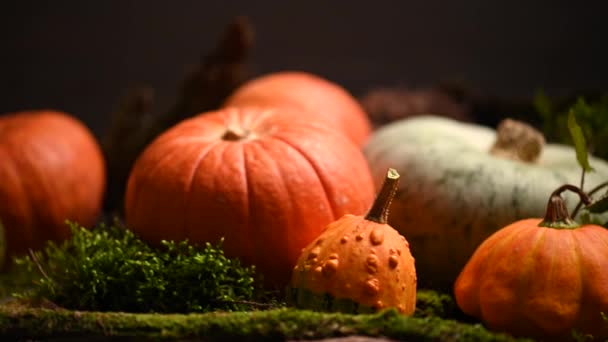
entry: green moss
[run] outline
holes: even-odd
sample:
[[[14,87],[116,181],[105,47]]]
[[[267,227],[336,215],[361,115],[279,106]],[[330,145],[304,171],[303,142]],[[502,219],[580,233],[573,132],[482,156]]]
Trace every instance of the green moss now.
[[[17,267],[12,274],[24,274],[34,271],[39,272],[31,287],[25,290],[21,289],[18,295],[22,298],[45,298],[65,308],[84,310],[143,312],[203,312],[213,310],[242,310],[252,308],[242,302],[254,300],[259,294],[254,279],[254,267],[242,267],[238,260],[224,257],[221,242],[214,246],[208,243],[200,247],[194,246],[185,241],[179,243],[164,241],[159,248],[153,248],[136,237],[133,233],[117,224],[110,227],[101,226],[91,230],[71,224],[72,238],[59,245],[49,242],[45,248],[17,261]]]
[[[371,307],[362,305],[351,300],[343,298],[334,298],[328,294],[318,295],[308,290],[304,289],[289,288],[287,292],[287,301],[288,305],[302,309],[327,312],[338,312],[354,314],[363,314],[376,312],[377,310]],[[431,290],[422,289],[417,291],[416,308],[414,315],[417,317],[428,317],[451,318],[462,316],[451,296]]]
[[[420,317],[429,317],[452,318],[458,317],[463,315],[458,308],[453,298],[449,295],[431,290],[423,290],[417,290],[417,298],[415,316]]]
[[[353,314],[372,313],[378,311],[372,307],[361,304],[346,298],[335,298],[328,293],[320,294],[315,293],[307,289],[301,288],[289,288],[287,292],[287,301],[288,305],[301,309],[326,312],[339,312]]]
[[[245,340],[265,340],[306,339],[353,335],[380,336],[410,341],[515,341],[511,337],[490,332],[479,325],[464,324],[459,322],[428,317],[422,318],[402,316],[394,310],[387,310],[375,314],[355,315],[332,313],[323,313],[290,309],[277,309],[265,311],[241,312],[218,312],[199,314],[142,314],[120,313],[83,312],[60,309],[37,308],[17,303],[0,306],[0,334],[7,338],[31,339],[76,337],[97,338],[101,337],[191,339],[203,338],[208,341]]]
[[[129,231],[118,225],[87,230],[72,224],[73,237],[61,245],[49,244],[45,249],[20,260],[19,267],[10,274],[3,275],[1,284],[16,288],[23,286],[25,279],[30,279],[29,290],[20,289],[21,298],[0,306],[0,336],[19,339],[72,338],[151,338],[223,340],[276,340],[320,338],[353,335],[382,336],[411,341],[511,341],[509,337],[488,331],[479,324],[469,324],[453,320],[457,309],[450,296],[432,291],[419,290],[417,296],[417,309],[413,317],[405,317],[392,310],[376,313],[357,309],[358,315],[316,312],[286,308],[244,312],[227,312],[231,310],[251,309],[250,301],[259,302],[261,298],[255,288],[253,269],[240,266],[237,261],[225,258],[220,245],[200,248],[183,243],[164,243],[162,249],[155,249],[145,244]],[[272,309],[283,305],[278,298],[265,297],[273,302]],[[130,313],[128,312],[184,312],[184,314],[168,313]],[[192,312],[212,311],[204,314]],[[35,282],[31,282],[33,273]]]

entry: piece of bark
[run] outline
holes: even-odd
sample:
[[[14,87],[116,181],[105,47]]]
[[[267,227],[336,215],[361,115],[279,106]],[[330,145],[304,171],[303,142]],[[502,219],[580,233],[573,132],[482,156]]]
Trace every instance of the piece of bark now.
[[[201,113],[219,108],[227,96],[249,78],[248,59],[254,43],[254,33],[252,25],[246,17],[237,17],[226,28],[216,47],[202,58],[198,66],[184,78],[175,104],[166,113],[156,113],[154,106],[154,90],[147,86],[139,86],[128,91],[117,109],[111,116],[111,127],[101,141],[107,165],[108,179],[107,191],[103,210],[110,216],[122,213],[124,194],[128,177],[133,164],[138,156],[150,142],[165,130],[183,120]]]
[[[424,114],[429,114],[445,116],[464,121],[470,121],[470,109],[468,104],[458,101],[454,98],[439,89],[431,88],[412,89],[404,87],[382,87],[373,89],[360,98],[360,102],[370,117],[375,128],[392,122],[401,119]]]

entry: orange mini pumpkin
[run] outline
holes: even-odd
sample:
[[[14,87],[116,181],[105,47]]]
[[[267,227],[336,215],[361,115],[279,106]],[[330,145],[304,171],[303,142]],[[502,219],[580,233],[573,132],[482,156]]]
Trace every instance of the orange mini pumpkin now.
[[[291,301],[298,307],[333,311],[362,312],[384,309],[390,307],[396,308],[405,315],[412,315],[415,309],[417,277],[413,258],[410,252],[409,245],[405,238],[387,224],[389,207],[397,187],[399,175],[394,169],[389,169],[384,183],[374,204],[366,216],[346,215],[327,226],[320,236],[303,250],[293,271],[290,292]]]
[[[343,132],[359,146],[365,143],[371,131],[371,123],[366,112],[357,100],[345,89],[337,84],[313,74],[299,71],[283,71],[264,75],[247,82],[237,89],[225,102],[225,106],[236,106],[251,105],[262,106],[266,105],[273,106],[285,105],[297,107],[304,110],[307,115],[323,121]]]
[[[4,225],[8,256],[23,254],[28,248],[37,249],[41,248],[47,240],[61,241],[69,236],[69,229],[64,220],[71,220],[85,226],[92,226],[100,213],[105,186],[105,165],[101,151],[93,135],[82,123],[65,113],[48,110],[40,110],[6,114],[0,117],[0,219]]]
[[[188,239],[193,243],[215,242],[225,236],[224,249],[228,256],[241,258],[246,264],[254,264],[265,277],[269,285],[285,286],[301,249],[318,236],[324,226],[346,213],[363,213],[374,199],[374,190],[369,169],[362,153],[354,144],[341,134],[316,121],[302,120],[298,112],[286,109],[224,108],[182,122],[171,128],[150,144],[136,162],[129,178],[126,196],[126,218],[128,226],[146,240],[157,244],[161,239],[178,240]]]
[[[538,219],[529,219],[518,221],[494,233],[479,246],[457,279],[454,290],[457,303],[465,313],[482,319],[490,328],[520,336],[544,338],[549,341],[572,338],[573,329],[581,333],[590,333],[602,340],[608,336],[608,323],[602,317],[602,313],[608,314],[608,231],[603,227],[589,224],[580,226],[571,219],[560,193],[567,189],[577,192],[586,202],[588,197],[578,188],[571,185],[563,185],[551,195],[544,220]]]

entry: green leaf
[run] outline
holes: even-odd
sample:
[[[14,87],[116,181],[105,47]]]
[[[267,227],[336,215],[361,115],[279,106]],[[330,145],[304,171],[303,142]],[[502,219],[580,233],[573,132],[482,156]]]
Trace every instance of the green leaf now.
[[[577,123],[574,110],[570,110],[568,116],[568,128],[573,141],[576,152],[576,156],[579,164],[586,172],[594,170],[589,164],[587,147],[585,138],[581,127]]]
[[[573,145],[572,137],[569,131],[567,123],[569,111],[573,110],[576,116],[576,121],[580,126],[586,139],[589,154],[604,159],[608,160],[608,90],[600,94],[586,95],[590,97],[588,99],[583,96],[555,99],[548,98],[542,91],[537,91],[533,100],[533,104],[540,119],[542,119],[542,129],[547,141]]]
[[[597,200],[593,202],[593,203],[586,207],[587,210],[592,213],[602,213],[608,211],[608,193],[607,193]]]
[[[547,119],[551,117],[552,113],[553,112],[551,103],[549,99],[544,92],[545,91],[539,90],[534,97],[533,102],[534,106],[537,111],[543,118]]]

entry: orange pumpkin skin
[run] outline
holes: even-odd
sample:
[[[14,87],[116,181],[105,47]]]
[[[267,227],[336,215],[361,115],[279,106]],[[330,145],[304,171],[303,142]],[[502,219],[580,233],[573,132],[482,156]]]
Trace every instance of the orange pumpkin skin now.
[[[295,71],[284,71],[273,73],[256,78],[244,84],[233,93],[225,102],[225,106],[238,106],[247,105],[296,106],[308,113],[309,116],[320,119],[343,132],[358,145],[362,146],[367,140],[371,132],[371,123],[367,114],[358,101],[346,90],[337,84],[310,73]]]
[[[405,315],[413,315],[415,308],[417,278],[413,259],[406,239],[390,226],[365,219],[364,216],[346,215],[328,226],[319,237],[304,249],[293,271],[291,285],[297,289],[303,287],[316,294],[322,295],[326,293],[337,299],[344,298],[377,310],[393,307]]]
[[[319,236],[303,250],[293,271],[289,298],[297,307],[309,309],[318,309],[318,298],[326,298],[328,294],[332,300],[322,302],[320,309],[333,311],[358,312],[360,307],[378,310],[390,307],[395,308],[405,315],[412,315],[415,310],[417,280],[415,262],[406,239],[387,223],[390,205],[397,190],[400,176],[396,170],[389,168],[384,182],[374,202],[366,216],[346,215],[327,226]]]
[[[599,340],[608,337],[608,322],[603,320],[600,313],[608,313],[608,232],[605,228],[594,225],[586,225],[573,229],[558,229],[539,227],[540,219],[527,219],[512,224],[496,232],[480,245],[457,279],[454,290],[457,303],[465,313],[482,319],[490,328],[517,335],[558,340],[571,338],[572,329],[585,333],[591,333]]]
[[[155,243],[162,239],[179,240],[188,239],[194,243],[215,242],[225,236],[224,249],[227,256],[240,258],[247,264],[254,264],[264,276],[268,285],[285,286],[288,280],[291,270],[301,250],[320,233],[324,226],[348,212],[363,213],[373,201],[374,191],[371,175],[361,151],[343,135],[315,121],[302,121],[297,113],[285,113],[286,109],[226,108],[184,121],[165,132],[147,147],[134,166],[128,182],[125,206],[127,224],[145,240]]]
[[[100,213],[105,187],[105,165],[102,153],[94,137],[84,124],[65,113],[48,110],[40,110],[6,114],[0,117],[0,217],[5,229],[8,256],[22,255],[28,248],[40,249],[47,240],[61,241],[67,238],[70,232],[65,220],[74,221],[84,226],[92,226]]]

